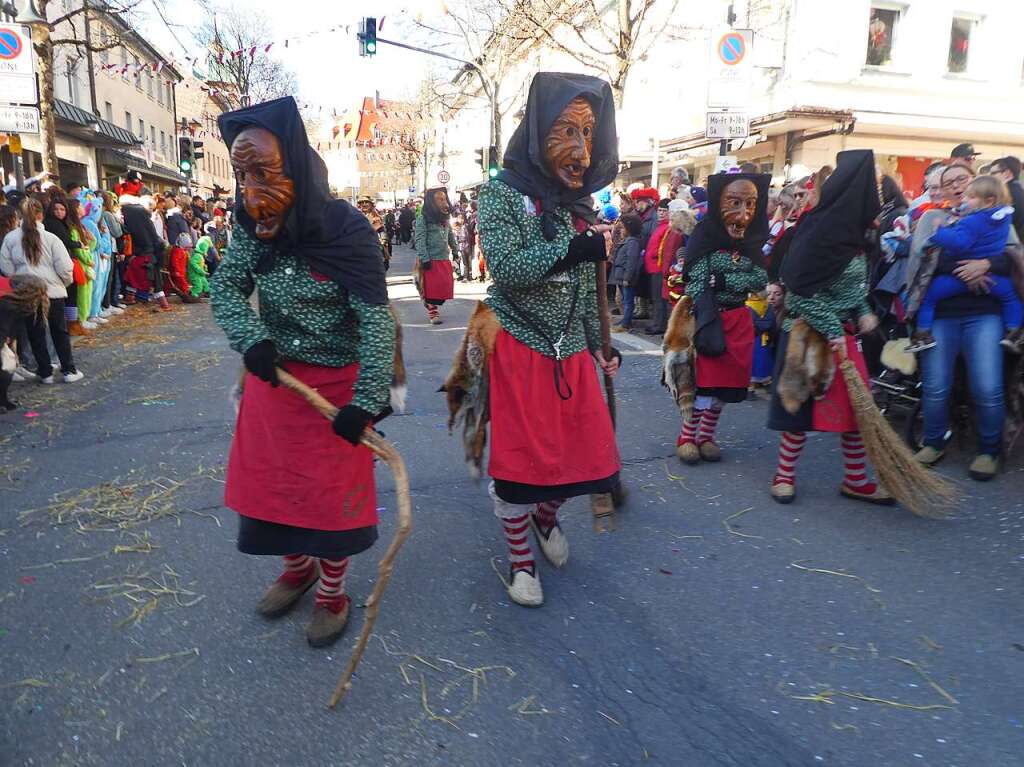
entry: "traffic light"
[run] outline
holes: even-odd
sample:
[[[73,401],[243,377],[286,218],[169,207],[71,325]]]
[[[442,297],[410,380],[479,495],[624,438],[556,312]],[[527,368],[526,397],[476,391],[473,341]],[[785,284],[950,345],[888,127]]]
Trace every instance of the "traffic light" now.
[[[499,174],[498,151],[497,147],[492,145],[489,149],[488,156],[487,171],[489,178],[494,178]]]
[[[192,154],[193,162],[194,164],[206,155],[202,150],[204,142],[193,139],[191,143],[193,151]]]
[[[366,57],[371,57],[375,55],[377,50],[377,21],[375,17],[365,17],[361,20],[358,35],[360,43],[360,55]]]
[[[195,162],[195,156],[193,144],[193,140],[191,136],[180,136],[178,139],[179,168],[182,173],[189,177],[191,177]]]
[[[487,151],[484,149],[476,149],[477,160],[476,161],[478,166],[484,172],[488,171]]]

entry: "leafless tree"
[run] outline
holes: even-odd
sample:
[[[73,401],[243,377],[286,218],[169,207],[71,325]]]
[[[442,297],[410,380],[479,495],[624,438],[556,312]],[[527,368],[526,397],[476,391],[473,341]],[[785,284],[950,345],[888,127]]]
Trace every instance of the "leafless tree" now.
[[[48,24],[33,24],[32,35],[38,70],[42,170],[56,175],[60,172],[56,146],[56,128],[54,106],[54,54],[58,48],[73,46],[80,56],[113,49],[125,44],[123,38],[116,33],[116,29],[130,29],[136,21],[137,8],[142,0],[126,0],[122,2],[109,2],[105,0],[82,0],[70,4],[69,9],[50,20]],[[104,27],[113,32],[101,42],[93,40],[90,27],[94,21],[107,22]],[[58,0],[36,0],[36,6],[41,17],[50,19],[49,6],[57,7]]]
[[[199,43],[208,47],[214,54],[208,62],[210,82],[221,84],[235,106],[245,106],[293,94],[297,91],[296,77],[283,63],[264,51],[268,39],[274,35],[266,15],[239,2],[225,9],[207,4],[207,18],[199,27],[195,35]]]
[[[530,29],[542,38],[547,44],[606,76],[611,85],[616,105],[621,108],[628,78],[634,64],[644,59],[664,30],[679,4],[679,0],[616,0],[602,4],[595,0],[502,0],[509,14],[514,14],[530,25]]]
[[[488,81],[482,82],[473,67],[456,65],[449,70],[450,78],[445,80],[434,75],[428,77],[434,100],[446,112],[467,109],[481,109],[490,111],[493,97],[494,111],[491,117],[491,142],[498,147],[499,155],[503,148],[502,124],[504,118],[518,103],[520,83],[509,83],[508,77],[513,68],[520,63],[524,46],[537,39],[531,23],[515,8],[521,0],[450,0],[443,16],[428,23],[420,21],[415,23],[421,38],[431,48],[472,62],[486,73]],[[481,137],[480,145],[485,146],[487,138]]]

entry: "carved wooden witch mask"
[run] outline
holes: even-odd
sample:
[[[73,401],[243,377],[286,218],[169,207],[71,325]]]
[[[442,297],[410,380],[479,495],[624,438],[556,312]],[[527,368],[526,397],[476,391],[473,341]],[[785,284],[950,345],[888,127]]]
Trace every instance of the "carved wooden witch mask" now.
[[[752,181],[745,179],[736,179],[723,187],[719,203],[719,208],[721,212],[722,223],[730,237],[736,240],[742,239],[751,223],[757,210],[758,196],[758,189]]]
[[[262,240],[271,240],[279,235],[295,200],[294,180],[286,174],[284,158],[280,141],[273,133],[263,128],[251,127],[240,132],[231,147],[231,159],[245,210],[255,223],[255,235]]]
[[[555,121],[545,139],[544,150],[544,157],[546,168],[551,175],[558,179],[561,184],[570,189],[578,189],[583,186],[585,173],[590,166],[593,147],[593,139],[596,120],[593,109],[588,100],[582,97],[577,97],[570,102]]]

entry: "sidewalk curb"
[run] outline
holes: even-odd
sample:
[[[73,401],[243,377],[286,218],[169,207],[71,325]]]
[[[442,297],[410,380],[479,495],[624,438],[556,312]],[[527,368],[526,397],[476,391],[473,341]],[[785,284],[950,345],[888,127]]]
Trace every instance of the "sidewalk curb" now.
[[[661,345],[626,333],[614,335],[612,340],[626,346],[645,352],[656,352],[661,355]]]

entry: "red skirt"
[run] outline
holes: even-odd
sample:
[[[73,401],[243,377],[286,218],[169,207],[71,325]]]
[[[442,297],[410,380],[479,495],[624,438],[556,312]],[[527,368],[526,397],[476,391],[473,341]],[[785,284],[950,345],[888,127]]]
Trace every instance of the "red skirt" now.
[[[702,357],[698,355],[696,361],[696,382],[698,390],[705,389],[742,389],[746,391],[750,383],[753,363],[754,331],[752,315],[746,306],[720,312],[726,340],[726,352],[719,357]]]
[[[353,446],[334,433],[329,422],[297,394],[281,386],[275,388],[250,374],[246,377],[227,469],[225,505],[246,517],[308,529],[338,531],[370,526],[377,524],[376,499],[372,452],[362,446]],[[334,369],[289,360],[287,370],[339,407],[351,403],[359,364]]]
[[[151,256],[134,256],[129,261],[125,273],[125,281],[129,286],[137,291],[149,291],[151,287],[148,273],[151,260]]]
[[[424,300],[431,303],[449,300],[454,297],[454,288],[453,265],[449,259],[431,261],[431,268],[427,270],[421,270],[422,292]]]
[[[569,485],[605,479],[620,471],[621,464],[610,417],[590,353],[582,351],[563,360],[562,391],[572,390],[572,396],[564,401],[555,389],[555,360],[533,350],[502,329],[498,336],[489,367],[490,377],[491,446],[489,460],[489,475],[495,479],[537,486]]]
[[[814,400],[812,418],[813,430],[823,432],[847,432],[859,430],[848,389],[839,366],[840,360],[838,354],[833,353],[836,368],[834,380],[822,399]],[[847,356],[854,364],[862,379],[866,383],[870,380],[864,359],[859,339],[848,333],[845,336]]]

